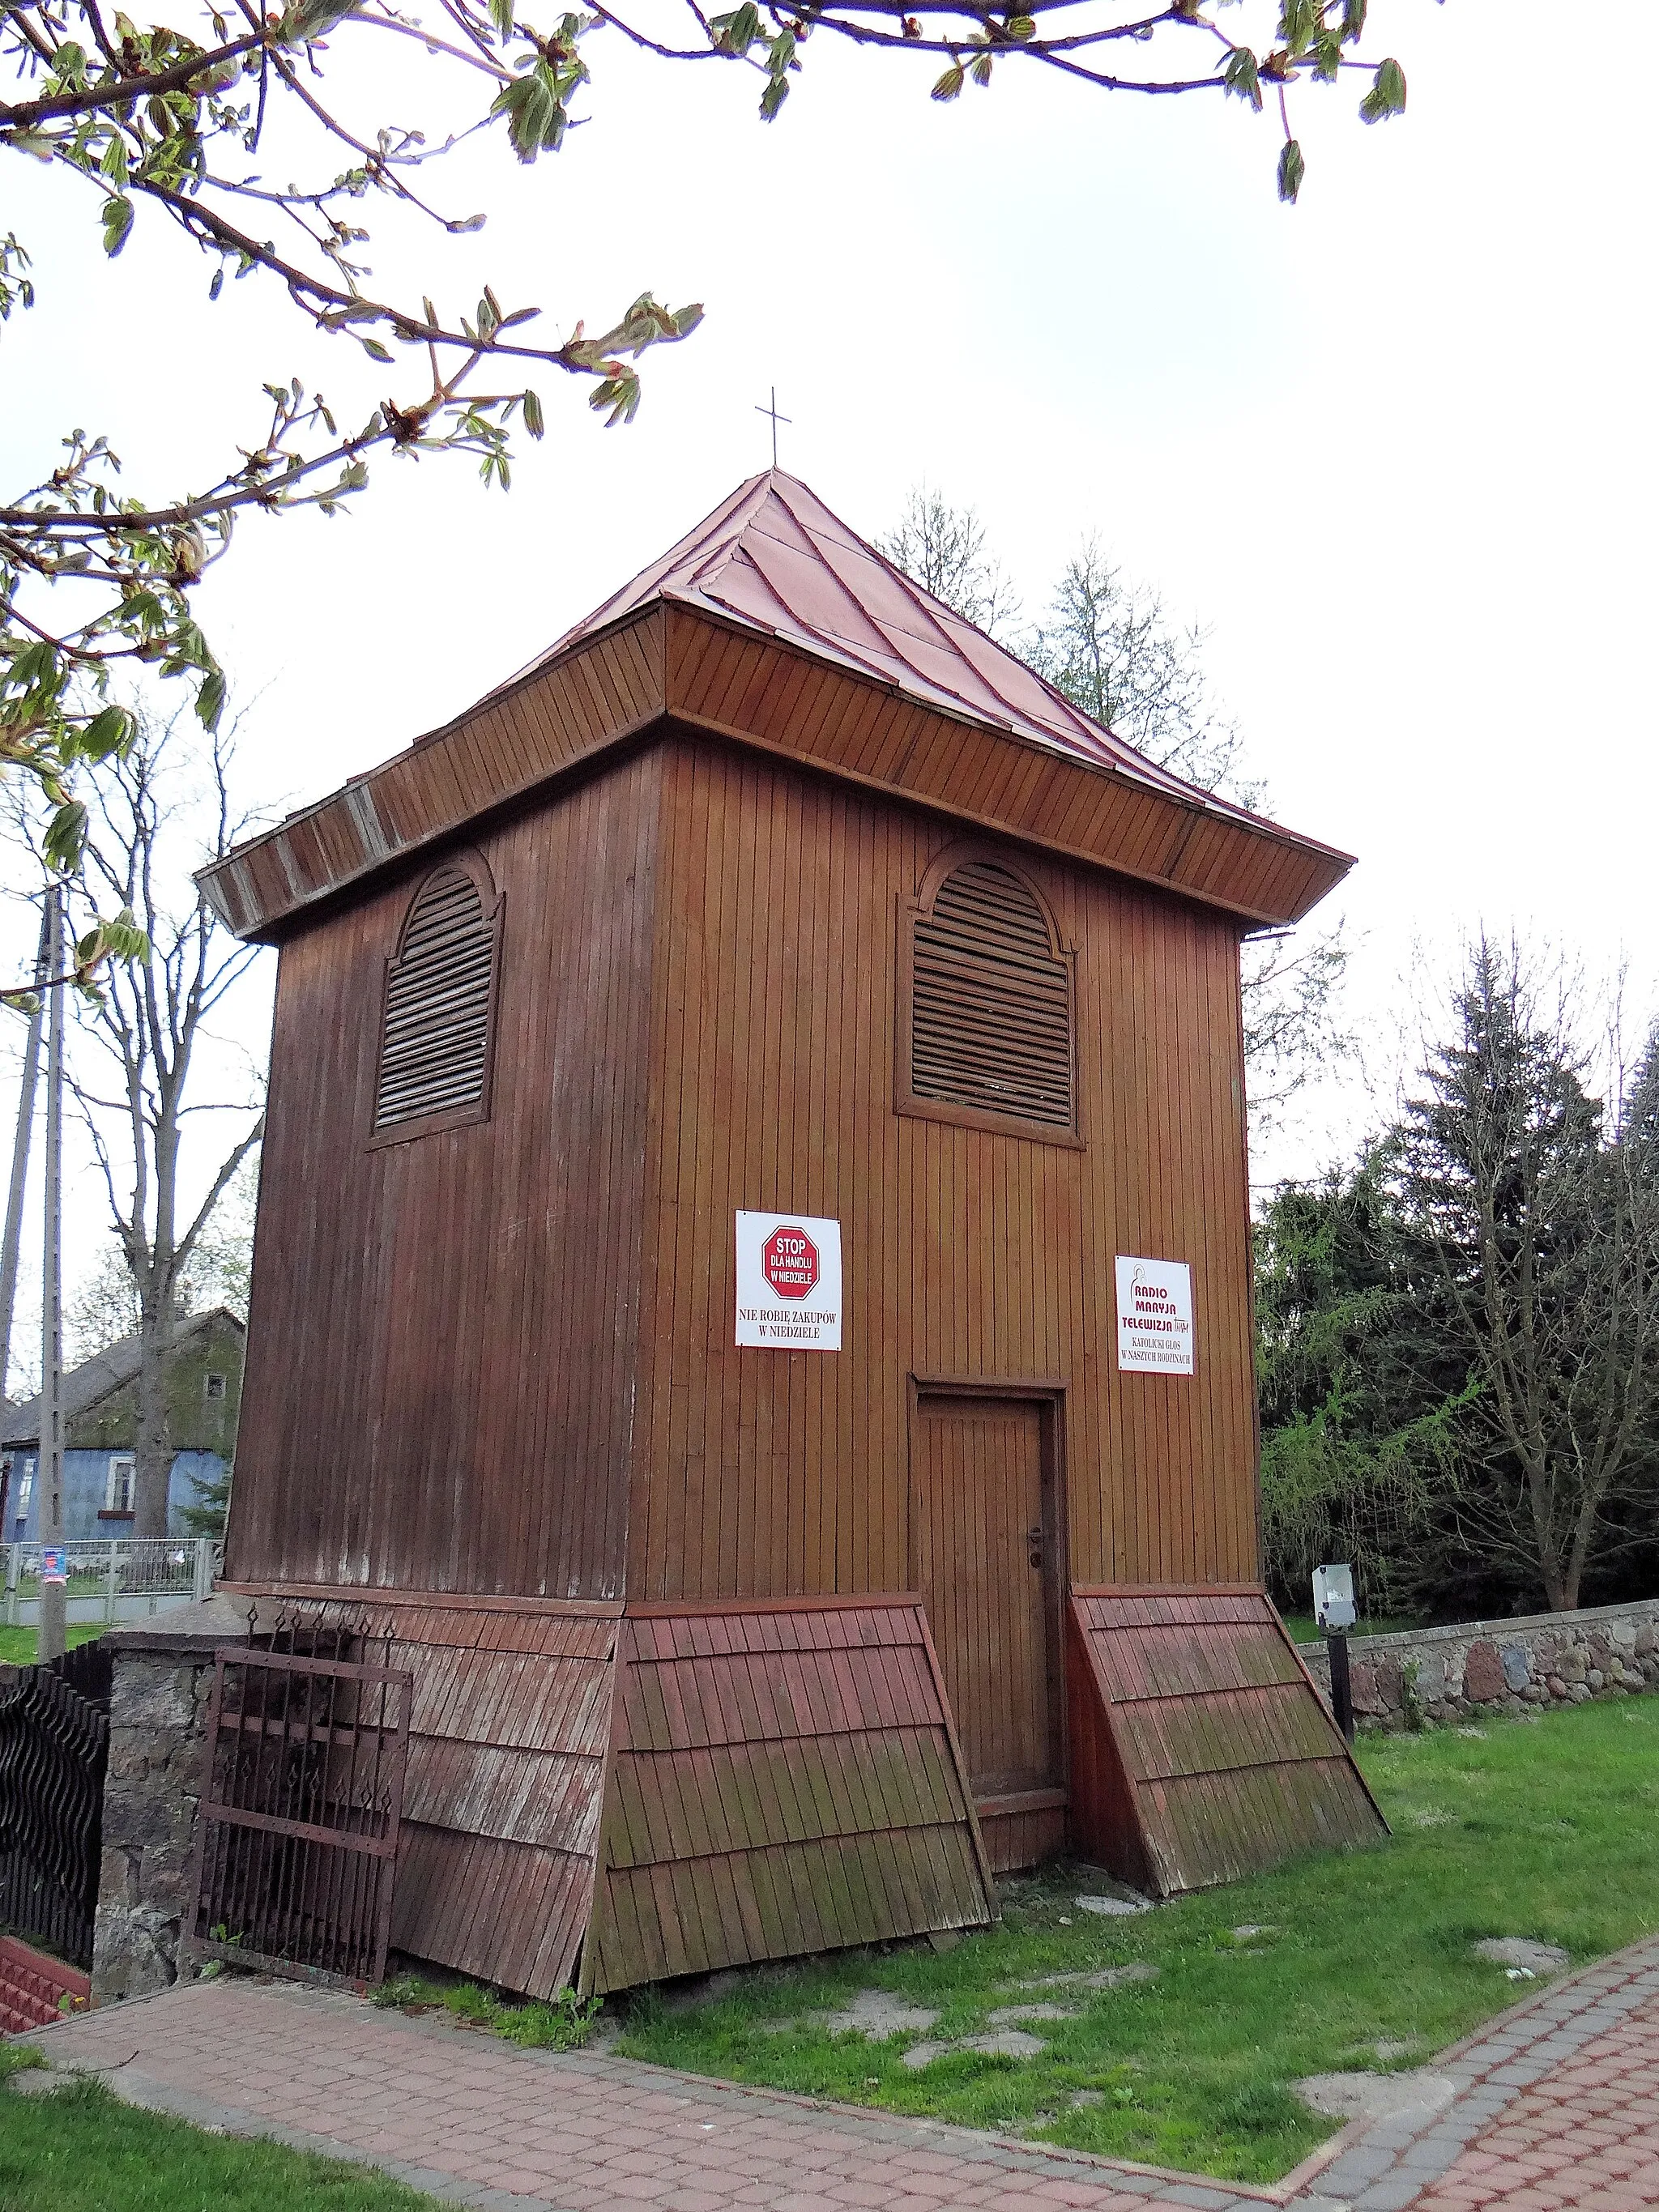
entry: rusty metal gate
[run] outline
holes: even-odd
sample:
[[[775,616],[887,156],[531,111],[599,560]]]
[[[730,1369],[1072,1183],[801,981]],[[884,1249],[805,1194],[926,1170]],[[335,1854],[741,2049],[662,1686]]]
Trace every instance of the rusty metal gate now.
[[[383,1978],[390,1929],[412,1699],[412,1674],[343,1656],[356,1642],[340,1633],[331,1653],[315,1638],[310,1650],[220,1650],[209,1715],[206,1778],[198,1816],[190,1947],[196,1955],[237,1960],[291,1978],[343,1983],[374,1983]]]
[[[112,1660],[100,1643],[82,1645],[56,1662],[24,1668],[12,1687],[0,1692],[0,1923],[47,1944],[83,1969],[90,1967],[100,1862],[102,1802],[107,1758]]]

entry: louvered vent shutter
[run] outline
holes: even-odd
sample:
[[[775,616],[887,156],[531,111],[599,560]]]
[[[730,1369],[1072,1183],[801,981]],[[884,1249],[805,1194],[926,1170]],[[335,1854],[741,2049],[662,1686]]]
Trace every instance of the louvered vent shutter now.
[[[1060,1128],[1073,1127],[1071,1008],[1067,963],[1054,952],[1045,917],[1029,888],[1015,875],[991,863],[975,861],[955,869],[939,890],[930,915],[917,919],[913,941],[912,1094]]]
[[[483,1103],[488,1071],[489,1015],[496,933],[471,876],[458,867],[437,870],[421,889],[409,919],[400,954],[388,969],[375,1122],[376,1132]]]

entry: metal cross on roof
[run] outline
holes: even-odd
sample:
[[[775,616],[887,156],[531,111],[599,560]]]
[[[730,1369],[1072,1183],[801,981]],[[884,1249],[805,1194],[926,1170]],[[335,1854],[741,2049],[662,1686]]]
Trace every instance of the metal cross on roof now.
[[[777,428],[780,422],[789,423],[793,419],[778,414],[775,404],[775,386],[770,388],[770,405],[764,407],[757,405],[754,410],[770,416],[772,428],[772,464],[775,470],[778,467]]]

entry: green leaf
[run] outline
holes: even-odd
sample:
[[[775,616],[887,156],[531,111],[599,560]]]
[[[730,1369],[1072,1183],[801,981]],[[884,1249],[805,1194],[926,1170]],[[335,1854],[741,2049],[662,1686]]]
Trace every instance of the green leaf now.
[[[539,64],[503,88],[492,104],[491,113],[505,113],[508,119],[509,135],[514,149],[522,162],[531,163],[550,141],[556,143],[562,125],[562,115],[556,94],[550,90],[544,66]]]
[[[216,728],[225,703],[226,681],[223,672],[215,667],[207,673],[198,690],[196,702],[196,711],[203,725],[210,730]]]
[[[526,427],[532,439],[541,440],[544,433],[544,419],[542,404],[537,392],[531,389],[526,389],[523,395],[523,410]]]
[[[514,21],[514,0],[489,0],[489,13],[491,20],[501,39],[506,40],[512,33]]]
[[[145,931],[138,926],[130,907],[123,907],[114,919],[100,922],[99,933],[107,951],[114,957],[129,960],[146,959],[149,955],[150,942]]]
[[[1295,204],[1305,172],[1305,163],[1298,142],[1291,138],[1282,147],[1278,166],[1278,194],[1281,202]]]
[[[786,77],[779,76],[769,78],[762,95],[759,110],[763,120],[769,121],[774,119],[788,95],[790,88]]]
[[[957,99],[962,91],[965,82],[965,70],[961,64],[953,62],[942,74],[932,88],[930,98],[937,101],[948,101]]]
[[[369,357],[380,362],[389,363],[393,359],[391,351],[379,340],[372,337],[360,340],[362,349]]]
[[[1016,15],[1009,16],[1005,26],[1006,35],[1011,39],[1021,41],[1029,40],[1036,35],[1036,27],[1035,19],[1030,15]]]
[[[1324,6],[1322,0],[1283,0],[1278,33],[1279,39],[1293,58],[1304,52],[1323,26]]]
[[[359,0],[295,0],[278,26],[277,37],[283,44],[306,44],[322,39],[356,9]]]
[[[1367,125],[1404,112],[1407,105],[1407,88],[1404,74],[1397,60],[1391,58],[1384,60],[1376,69],[1371,87],[1360,103],[1359,113]]]
[[[763,33],[758,9],[752,0],[743,0],[743,3],[734,12],[713,18],[709,27],[715,32],[719,44],[723,49],[738,56],[746,55],[750,48]]]
[[[78,866],[85,842],[88,825],[88,809],[82,802],[70,800],[58,806],[49,823],[43,839],[43,854],[49,866],[61,872],[70,872]]]
[[[1368,0],[1344,0],[1340,36],[1345,44],[1357,41],[1363,33],[1366,21]]]
[[[131,712],[121,706],[106,707],[77,735],[76,750],[89,759],[99,762],[124,750],[130,745],[137,726]]]
[[[46,640],[36,640],[12,655],[8,672],[8,681],[21,690],[31,690],[51,680],[57,670],[56,656],[52,646]]]
[[[1222,80],[1228,92],[1248,101],[1260,112],[1263,103],[1256,58],[1251,49],[1239,45],[1231,50],[1222,68]]]
[[[122,251],[131,230],[134,216],[133,204],[123,195],[115,195],[105,204],[102,217],[105,250],[107,256],[113,258]]]

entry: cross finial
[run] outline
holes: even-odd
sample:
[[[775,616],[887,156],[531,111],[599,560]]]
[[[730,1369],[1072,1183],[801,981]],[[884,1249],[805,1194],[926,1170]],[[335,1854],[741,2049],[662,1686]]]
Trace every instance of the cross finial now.
[[[775,403],[776,398],[775,386],[770,388],[770,405],[763,407],[757,405],[754,410],[770,416],[772,441],[772,464],[775,470],[778,465],[777,429],[780,422],[788,423],[793,419],[778,414]]]

